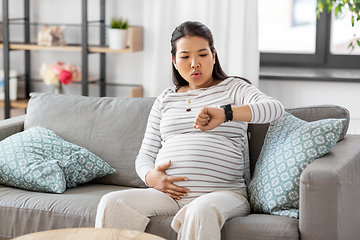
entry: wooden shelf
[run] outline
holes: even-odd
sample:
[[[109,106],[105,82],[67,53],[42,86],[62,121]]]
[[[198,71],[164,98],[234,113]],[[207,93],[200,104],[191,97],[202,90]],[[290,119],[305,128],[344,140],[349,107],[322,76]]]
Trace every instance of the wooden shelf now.
[[[89,46],[88,49],[89,52],[98,53],[118,53],[135,52],[143,50],[143,27],[129,27],[129,41],[130,43],[128,48],[124,49],[115,50],[107,47]],[[34,44],[9,44],[9,49],[16,50],[39,50],[62,51],[74,51],[81,52],[82,50],[81,46],[42,46]],[[3,44],[0,44],[0,48],[3,48]]]
[[[26,99],[22,99],[20,100],[16,100],[10,101],[10,107],[13,108],[22,108],[26,109],[28,105],[28,101],[30,100]],[[6,105],[4,104],[4,100],[0,100],[0,106],[4,107],[2,106]]]
[[[31,81],[38,82],[42,82],[42,83],[44,82],[42,78],[40,76],[36,76],[31,78]],[[92,78],[88,78],[88,83],[90,84],[99,83],[99,79]],[[70,83],[73,84],[82,84],[82,80],[74,80]],[[19,79],[23,76],[21,75],[17,75],[18,79]],[[22,78],[21,80],[23,80]]]
[[[43,46],[32,44],[9,44],[9,49],[16,50],[46,50],[65,51],[81,51],[81,47],[79,46]]]

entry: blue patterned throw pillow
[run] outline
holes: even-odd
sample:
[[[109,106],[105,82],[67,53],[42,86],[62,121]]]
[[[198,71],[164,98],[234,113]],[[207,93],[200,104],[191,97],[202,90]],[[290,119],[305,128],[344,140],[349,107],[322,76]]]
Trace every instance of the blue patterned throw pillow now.
[[[101,159],[84,148],[68,142],[56,135],[53,131],[40,127],[34,127],[13,135],[0,142],[0,183],[11,186],[35,191],[61,193],[65,191],[67,187],[75,187],[79,184],[85,183],[95,178],[116,172],[108,164]]]
[[[256,212],[270,213],[271,214],[298,218],[299,198],[299,188],[300,174],[311,162],[329,152],[336,143],[347,119],[326,119],[313,122],[307,122],[297,118],[287,112],[282,118],[270,124],[257,162],[255,168],[248,190],[252,209]]]

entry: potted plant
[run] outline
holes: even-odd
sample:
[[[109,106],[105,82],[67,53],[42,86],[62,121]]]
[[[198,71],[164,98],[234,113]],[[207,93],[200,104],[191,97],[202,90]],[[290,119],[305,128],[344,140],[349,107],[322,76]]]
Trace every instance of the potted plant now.
[[[109,48],[112,49],[123,49],[127,47],[127,36],[129,25],[127,20],[123,20],[122,18],[113,18],[111,21],[110,27],[108,30],[109,44]]]
[[[360,0],[318,0],[316,10],[318,18],[320,17],[320,13],[326,8],[330,13],[334,6],[334,12],[336,16],[340,14],[351,14],[351,23],[353,28],[354,26],[356,21],[360,21]],[[357,38],[355,34],[354,33],[354,38],[347,47],[354,51],[354,49],[357,44],[359,48],[360,46],[360,38]]]

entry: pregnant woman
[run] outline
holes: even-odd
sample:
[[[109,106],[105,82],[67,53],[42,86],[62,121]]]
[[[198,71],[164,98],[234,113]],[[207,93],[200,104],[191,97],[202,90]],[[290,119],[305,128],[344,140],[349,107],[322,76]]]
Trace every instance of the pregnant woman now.
[[[281,103],[263,93],[244,78],[227,76],[221,68],[214,45],[212,33],[206,26],[198,22],[185,22],[175,29],[171,38],[174,87],[166,89],[157,97],[149,116],[147,128],[139,154],[136,160],[136,170],[139,176],[149,187],[148,189],[135,189],[113,192],[104,196],[99,204],[96,220],[96,227],[120,228],[140,231],[144,231],[152,216],[163,215],[175,215],[171,225],[178,234],[178,239],[221,239],[220,231],[226,220],[238,216],[246,216],[250,211],[244,179],[244,151],[247,122],[256,123],[266,123],[274,121],[281,117],[284,111]]]

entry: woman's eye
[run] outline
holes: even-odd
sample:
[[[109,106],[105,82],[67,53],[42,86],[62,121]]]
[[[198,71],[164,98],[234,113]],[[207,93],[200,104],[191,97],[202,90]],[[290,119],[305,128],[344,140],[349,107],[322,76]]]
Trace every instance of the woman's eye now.
[[[209,54],[202,54],[199,56],[204,57],[205,57]]]
[[[184,59],[187,59],[189,57],[187,56],[185,56],[180,58]]]

